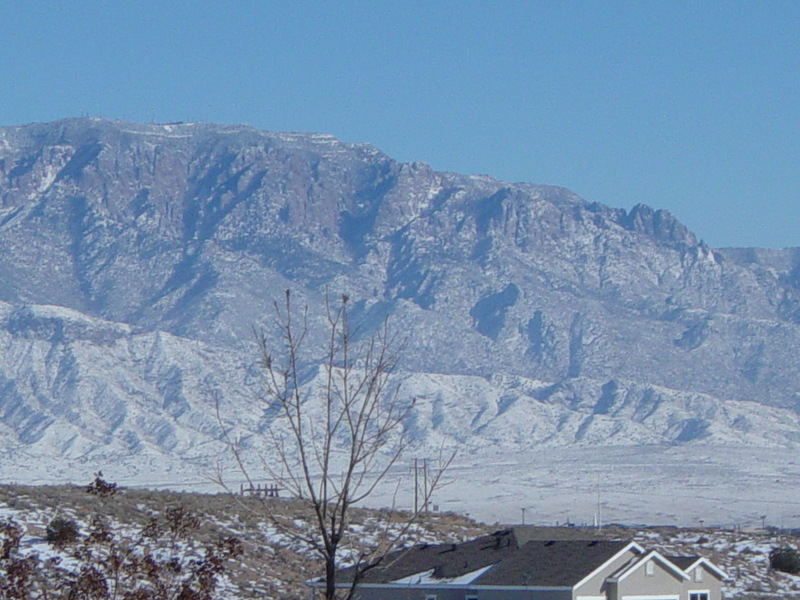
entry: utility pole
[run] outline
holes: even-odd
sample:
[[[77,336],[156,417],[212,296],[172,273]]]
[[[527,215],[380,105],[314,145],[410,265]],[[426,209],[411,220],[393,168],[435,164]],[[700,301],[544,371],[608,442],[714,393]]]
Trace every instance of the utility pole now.
[[[423,480],[424,502],[423,510],[426,514],[428,511],[428,500],[429,494],[428,490],[427,467],[427,458],[423,458]]]
[[[430,496],[432,492],[431,485],[435,486],[438,479],[441,475],[441,470],[437,471],[431,469],[431,482],[429,478],[428,458],[415,458],[413,466],[414,478],[414,510],[415,514],[421,511],[426,513],[430,510],[431,500]]]
[[[600,475],[598,472],[597,495],[596,523],[597,528],[599,531],[602,527],[601,506],[600,483]]]
[[[418,479],[418,460],[416,457],[414,460],[414,514],[418,514],[418,492],[419,488]]]
[[[525,523],[525,514],[526,508],[524,507],[521,508],[522,516],[522,523],[521,523],[524,527]]]

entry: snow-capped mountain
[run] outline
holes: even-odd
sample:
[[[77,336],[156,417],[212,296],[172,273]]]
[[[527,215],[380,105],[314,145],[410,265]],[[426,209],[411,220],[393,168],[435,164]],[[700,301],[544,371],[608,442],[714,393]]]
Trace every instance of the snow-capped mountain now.
[[[675,444],[793,446],[797,443],[800,333],[800,253],[796,250],[710,249],[667,212],[641,204],[628,211],[585,202],[567,190],[436,171],[421,163],[397,163],[370,145],[343,143],[327,135],[261,132],[250,128],[199,124],[139,125],[92,118],[0,128],[0,434],[6,465],[33,465],[42,478],[66,477],[92,460],[114,460],[134,474],[169,468],[192,470],[213,462],[220,425],[213,414],[217,397],[244,436],[262,431],[270,417],[260,409],[253,326],[272,334],[272,301],[288,288],[309,305],[313,332],[321,336],[325,294],[347,293],[353,300],[353,318],[367,334],[386,319],[408,337],[399,374],[402,393],[420,399],[408,424],[419,452],[458,444],[466,457],[535,451],[542,447]]]

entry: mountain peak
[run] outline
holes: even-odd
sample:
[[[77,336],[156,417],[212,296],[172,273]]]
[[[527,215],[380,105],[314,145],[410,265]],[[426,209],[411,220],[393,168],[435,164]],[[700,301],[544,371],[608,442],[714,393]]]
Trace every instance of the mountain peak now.
[[[641,203],[634,206],[620,221],[626,228],[649,236],[658,241],[679,243],[688,246],[695,246],[698,242],[694,234],[668,211],[663,209],[656,209]]]

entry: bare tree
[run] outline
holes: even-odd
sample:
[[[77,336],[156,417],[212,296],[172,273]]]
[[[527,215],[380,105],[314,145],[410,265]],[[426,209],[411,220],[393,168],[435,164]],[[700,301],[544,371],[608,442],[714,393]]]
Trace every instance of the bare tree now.
[[[341,595],[337,588],[337,571],[342,565],[341,551],[347,538],[350,508],[364,501],[387,476],[408,444],[403,423],[414,405],[414,401],[403,401],[398,394],[399,388],[390,384],[403,343],[385,321],[380,332],[359,341],[348,319],[348,297],[344,294],[336,304],[326,299],[326,338],[317,387],[303,385],[306,364],[301,357],[305,356],[310,337],[307,306],[299,311],[293,305],[290,291],[286,290],[283,303],[274,302],[281,341],[274,347],[262,330],[256,332],[264,384],[264,399],[274,416],[267,433],[275,451],[276,465],[264,460],[266,475],[291,497],[303,503],[313,515],[313,524],[305,531],[289,526],[274,513],[270,502],[263,503],[267,515],[276,527],[291,538],[302,542],[318,554],[324,563],[325,599],[349,599],[366,572],[380,564],[419,516],[419,512],[408,513],[401,526],[377,548],[350,558],[347,585]],[[454,456],[440,454],[438,468],[432,470],[422,507],[426,507]],[[252,488],[253,481],[239,448],[226,434],[226,438],[242,472]]]

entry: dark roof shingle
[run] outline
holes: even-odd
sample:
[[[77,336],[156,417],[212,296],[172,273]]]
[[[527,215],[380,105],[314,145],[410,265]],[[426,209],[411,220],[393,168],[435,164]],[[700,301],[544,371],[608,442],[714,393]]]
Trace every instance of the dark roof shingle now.
[[[477,577],[473,584],[496,586],[568,587],[577,583],[623,549],[629,542],[617,541],[587,540],[527,541],[523,535],[523,545],[511,528],[459,544],[422,545],[393,553],[385,558],[382,565],[367,571],[362,583],[388,583],[433,570],[432,577],[438,579],[457,578],[491,565],[495,565]],[[352,577],[352,569],[344,569],[339,572],[339,581],[346,582]]]
[[[701,557],[695,556],[666,556],[667,559],[675,565],[682,570],[686,570],[688,568],[697,561]]]
[[[557,541],[531,541],[476,580],[475,583],[481,585],[516,586],[571,587],[576,584],[622,550],[629,543],[617,541],[578,540],[561,540]]]

